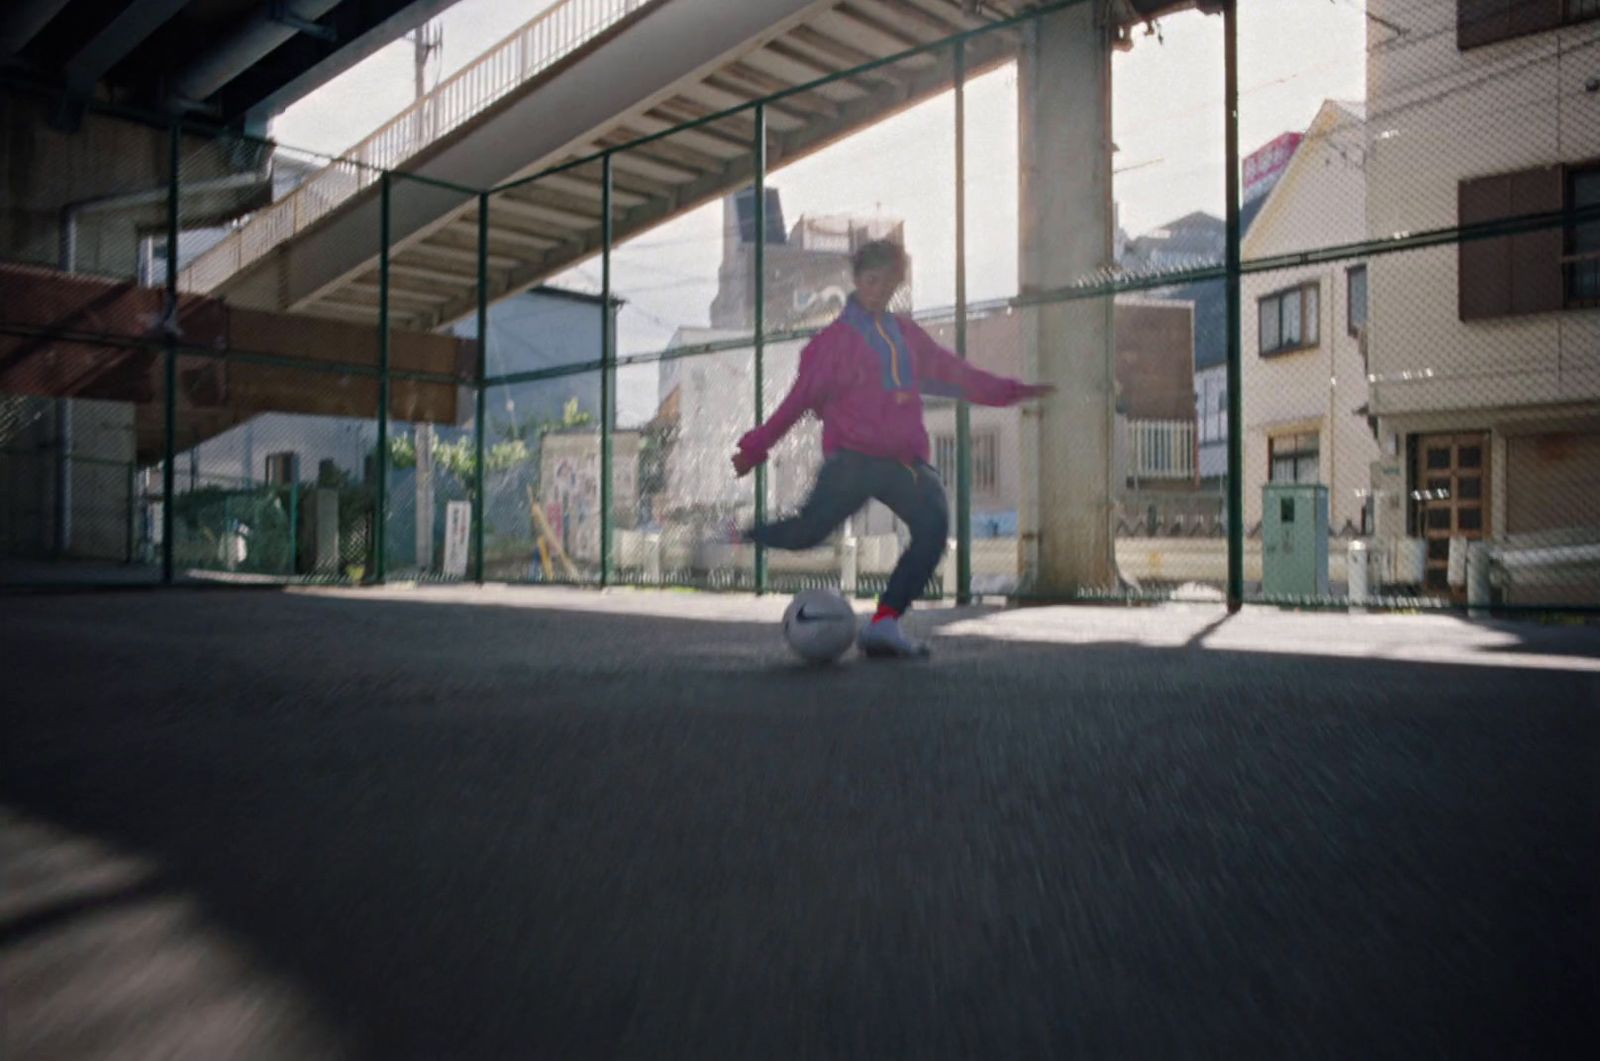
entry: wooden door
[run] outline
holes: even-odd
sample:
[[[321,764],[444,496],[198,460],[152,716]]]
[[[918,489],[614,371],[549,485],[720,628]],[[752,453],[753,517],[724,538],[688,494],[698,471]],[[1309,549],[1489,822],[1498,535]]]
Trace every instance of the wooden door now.
[[[1482,539],[1488,535],[1490,517],[1489,434],[1481,432],[1469,433],[1419,436],[1417,450],[1416,482],[1419,532],[1427,543],[1425,588],[1447,593],[1452,591],[1447,579],[1450,538]]]

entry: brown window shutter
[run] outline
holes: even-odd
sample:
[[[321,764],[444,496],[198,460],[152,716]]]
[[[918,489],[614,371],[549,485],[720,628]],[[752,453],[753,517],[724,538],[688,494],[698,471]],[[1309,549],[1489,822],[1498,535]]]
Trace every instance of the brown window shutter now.
[[[1458,49],[1463,50],[1481,46],[1505,39],[1510,35],[1510,10],[1513,0],[1457,0],[1457,37]]]
[[[1563,0],[1457,0],[1457,42],[1459,50],[1466,50],[1505,40],[1555,29],[1563,23]]]
[[[1551,30],[1559,27],[1563,20],[1563,0],[1510,0],[1508,7],[1509,22],[1507,37],[1517,37]]]
[[[1508,315],[1511,311],[1510,237],[1464,240],[1458,244],[1458,312],[1461,320],[1488,319]],[[1460,225],[1468,225],[1501,219],[1510,214],[1511,178],[1505,174],[1462,181],[1458,187],[1458,216]]]
[[[1559,223],[1536,231],[1511,236],[1511,314],[1524,314],[1552,312],[1563,309],[1565,301],[1561,258],[1564,253],[1564,228]],[[1513,216],[1560,211],[1563,207],[1565,182],[1563,166],[1552,166],[1511,175],[1511,212]]]

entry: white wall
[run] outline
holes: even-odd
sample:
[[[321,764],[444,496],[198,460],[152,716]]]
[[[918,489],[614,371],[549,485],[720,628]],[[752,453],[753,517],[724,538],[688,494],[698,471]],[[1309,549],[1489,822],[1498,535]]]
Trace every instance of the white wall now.
[[[1269,438],[1277,434],[1317,432],[1320,442],[1320,480],[1329,487],[1330,526],[1336,533],[1348,523],[1359,528],[1371,461],[1378,457],[1378,447],[1364,416],[1355,412],[1369,400],[1366,368],[1358,339],[1349,334],[1347,269],[1359,262],[1343,261],[1246,275],[1242,282],[1242,338],[1243,496],[1245,529],[1253,529],[1261,520],[1261,488],[1269,478]],[[1359,113],[1330,102],[1323,107],[1243,243],[1243,255],[1248,260],[1361,241],[1365,233],[1366,192],[1359,148],[1362,138]],[[1318,284],[1318,342],[1308,349],[1265,357],[1260,354],[1259,303],[1263,296],[1313,280]]]

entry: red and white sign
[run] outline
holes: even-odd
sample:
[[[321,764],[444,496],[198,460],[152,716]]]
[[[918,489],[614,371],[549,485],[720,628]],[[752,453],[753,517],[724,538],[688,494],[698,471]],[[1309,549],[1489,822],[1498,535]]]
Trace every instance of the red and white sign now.
[[[1249,202],[1266,194],[1270,191],[1287,167],[1296,149],[1303,139],[1303,134],[1296,132],[1287,132],[1279,136],[1242,160],[1243,202]]]

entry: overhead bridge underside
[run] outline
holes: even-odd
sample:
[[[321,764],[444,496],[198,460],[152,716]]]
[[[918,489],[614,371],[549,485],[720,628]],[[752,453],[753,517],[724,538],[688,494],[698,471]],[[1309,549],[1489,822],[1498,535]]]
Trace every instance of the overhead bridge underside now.
[[[779,0],[662,0],[637,12],[407,162],[406,172],[479,190],[496,187],[802,86],[765,105],[769,168],[788,162],[951,87],[955,75],[951,49],[931,50],[830,81],[832,75],[1012,17],[1025,5],[1017,0]],[[219,283],[204,279],[204,258],[186,279],[186,287],[223,296],[228,302],[365,323],[376,322],[379,310],[380,189],[375,182],[331,214]],[[472,313],[478,303],[478,196],[396,176],[391,183],[389,301],[391,323],[410,330],[434,328]],[[747,109],[611,154],[613,241],[618,243],[746,184],[753,178],[754,108]],[[488,296],[492,300],[527,288],[600,251],[603,236],[601,164],[591,162],[491,195],[487,231]],[[964,45],[967,72],[982,72],[1014,57],[1022,31],[1009,27],[969,37]]]

